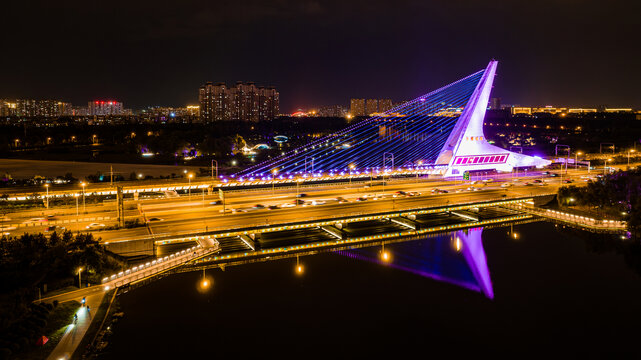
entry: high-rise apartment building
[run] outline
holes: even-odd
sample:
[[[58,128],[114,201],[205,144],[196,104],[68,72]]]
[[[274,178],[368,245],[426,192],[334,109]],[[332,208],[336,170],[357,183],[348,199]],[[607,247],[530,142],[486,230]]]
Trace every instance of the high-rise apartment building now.
[[[350,114],[353,116],[368,116],[377,113],[382,113],[387,111],[393,108],[393,105],[391,99],[351,99],[350,105]]]
[[[365,99],[351,99],[350,104],[350,114],[355,117],[360,116],[365,116],[366,114],[366,110]]]
[[[225,83],[220,83],[214,84],[209,82],[199,88],[199,96],[201,121],[208,122],[226,120],[256,121],[270,120],[274,119],[279,113],[279,93],[272,87],[258,87],[252,82],[244,83],[238,81],[234,87],[227,87]]]
[[[333,105],[331,106],[324,106],[319,108],[317,112],[317,116],[322,117],[344,117],[346,114],[346,110],[343,106],[337,105]]]
[[[88,102],[88,115],[121,115],[125,114],[123,107],[123,103],[114,101],[101,101],[95,100],[97,101],[92,101]]]
[[[378,102],[378,111],[379,113],[383,113],[392,109],[393,107],[392,100],[390,99],[379,99]]]
[[[366,115],[370,115],[378,112],[378,100],[376,99],[368,99],[366,100],[365,109],[365,113]]]
[[[71,108],[71,104],[55,100],[43,100],[21,99],[14,100],[0,100],[0,116],[7,116],[30,117],[53,117],[67,115]]]

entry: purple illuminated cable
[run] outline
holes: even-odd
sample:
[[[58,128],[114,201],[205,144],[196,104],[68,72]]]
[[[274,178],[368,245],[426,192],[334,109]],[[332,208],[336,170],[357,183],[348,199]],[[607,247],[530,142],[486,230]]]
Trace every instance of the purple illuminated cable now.
[[[384,118],[380,116],[377,116],[355,124],[332,136],[320,139],[311,143],[304,147],[292,150],[287,153],[278,159],[263,162],[253,166],[237,174],[241,176],[245,174],[255,173],[263,169],[276,166],[277,163],[282,163],[282,159],[287,159],[293,155],[297,155],[298,152],[305,153],[306,150],[312,147],[319,147],[318,150],[322,149],[324,143],[338,139],[342,136],[348,135],[350,131],[359,127],[365,127],[371,123]],[[425,102],[425,100],[421,101],[423,99],[442,90],[464,81],[469,78],[484,72],[480,71],[465,78],[441,88],[407,103],[393,108],[384,114],[389,114],[410,107],[418,102]],[[303,159],[299,159],[300,162]]]

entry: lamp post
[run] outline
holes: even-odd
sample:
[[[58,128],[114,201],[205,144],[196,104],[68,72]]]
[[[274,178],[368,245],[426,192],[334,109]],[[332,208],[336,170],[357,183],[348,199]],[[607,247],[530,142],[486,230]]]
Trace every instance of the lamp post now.
[[[217,179],[218,175],[218,165],[217,160],[212,159],[212,179],[214,179],[214,162],[215,164],[215,176]]]
[[[79,269],[78,267],[78,272],[79,284],[79,288],[83,287],[81,285],[81,273],[83,270],[83,269],[81,266]]]
[[[349,176],[349,183],[351,187],[352,179],[352,172],[355,167],[355,165],[354,164],[350,164],[349,167],[350,171]]]
[[[192,199],[191,198],[191,179],[193,176],[192,172],[191,174],[190,172],[188,175],[188,200]]]
[[[630,165],[630,154],[636,151],[634,149],[630,149],[627,154],[627,166],[629,169]]]
[[[603,174],[605,177],[606,173],[607,163],[608,161],[612,161],[612,159],[604,159],[604,172]]]
[[[49,192],[48,187],[49,189],[49,184],[44,184],[44,185],[46,189],[46,208],[49,209]]]
[[[423,162],[424,161],[420,160],[418,162],[418,166],[416,170],[416,175],[417,185],[419,182],[419,171],[418,167],[422,166]]]
[[[74,195],[76,202],[76,220],[78,235],[80,230],[79,220],[79,216],[78,195],[76,192]]]
[[[271,170],[272,178],[272,196],[274,196],[275,192],[275,184],[274,179],[275,181],[275,176],[278,172],[278,170],[279,169],[275,168]]]
[[[579,151],[575,153],[575,170],[578,169],[578,157],[579,155],[583,155],[583,153]]]
[[[83,213],[86,213],[85,195],[85,189],[86,183],[82,182],[81,185],[82,189],[83,205]]]

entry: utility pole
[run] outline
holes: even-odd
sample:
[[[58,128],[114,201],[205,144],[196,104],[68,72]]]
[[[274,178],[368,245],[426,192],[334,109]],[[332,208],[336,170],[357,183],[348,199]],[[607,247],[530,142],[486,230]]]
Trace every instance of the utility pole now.
[[[110,166],[110,186],[113,186],[113,166]]]

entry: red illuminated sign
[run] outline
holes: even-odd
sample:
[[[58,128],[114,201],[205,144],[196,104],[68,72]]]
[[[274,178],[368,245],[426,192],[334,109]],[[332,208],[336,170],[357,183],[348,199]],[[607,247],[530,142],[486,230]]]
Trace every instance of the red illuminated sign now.
[[[457,156],[454,160],[453,165],[460,166],[477,165],[486,164],[500,164],[506,162],[509,154],[496,154],[492,155],[485,155],[463,156]]]

